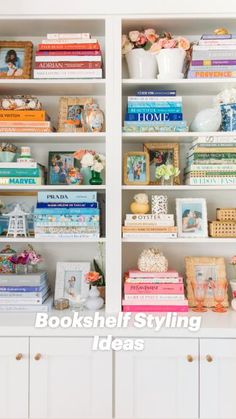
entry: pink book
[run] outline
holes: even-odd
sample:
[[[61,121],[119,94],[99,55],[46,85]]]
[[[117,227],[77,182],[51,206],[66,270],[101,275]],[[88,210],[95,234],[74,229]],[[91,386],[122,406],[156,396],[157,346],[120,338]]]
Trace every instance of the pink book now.
[[[122,305],[133,305],[131,306],[140,305],[145,305],[150,306],[148,305],[159,306],[185,306],[187,305],[188,307],[188,301],[189,300],[185,299],[181,301],[165,300],[162,301],[144,300],[127,301],[125,298],[123,301],[122,299]]]
[[[181,284],[153,284],[147,283],[143,284],[137,283],[136,284],[130,283],[124,283],[124,293],[127,294],[183,294],[184,292],[184,285],[180,283]]]
[[[124,306],[123,307],[123,312],[167,312],[175,312],[177,313],[188,312],[188,306],[183,306],[177,305],[179,306],[167,305],[160,305],[162,306],[153,305],[147,306],[149,305],[126,305]]]
[[[183,283],[183,279],[182,277],[168,278],[147,278],[143,277],[137,278],[130,278],[126,276],[125,277],[125,282],[130,283],[152,283],[167,283],[171,284],[176,283]]]
[[[37,50],[35,54],[37,56],[43,56],[47,55],[51,56],[64,55],[69,55],[88,56],[92,56],[96,55],[100,56],[101,55],[101,51],[83,50],[84,51],[76,50],[58,50],[54,51],[54,50],[49,51],[45,50],[46,51],[41,51]]]
[[[179,276],[179,274],[177,271],[173,270],[169,270],[165,272],[143,272],[139,270],[134,270],[132,269],[128,271],[128,274],[130,278],[137,278],[141,277],[150,278],[168,278],[172,277],[175,278]]]

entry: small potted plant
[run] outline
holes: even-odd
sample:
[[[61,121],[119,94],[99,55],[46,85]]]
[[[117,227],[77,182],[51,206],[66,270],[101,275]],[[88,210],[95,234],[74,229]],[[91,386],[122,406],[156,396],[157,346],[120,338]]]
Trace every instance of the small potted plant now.
[[[131,31],[127,34],[122,34],[122,55],[125,56],[127,62],[129,73],[130,78],[156,78],[157,72],[157,64],[152,54],[150,54],[150,50],[152,46],[157,40],[158,36],[155,30],[151,28],[141,31],[135,30]]]
[[[179,175],[180,171],[179,169],[170,164],[164,164],[157,167],[155,175],[156,179],[159,180],[160,178],[161,185],[173,185],[174,183],[174,179]]]
[[[101,177],[101,173],[105,167],[105,156],[92,150],[78,150],[78,151],[74,153],[74,157],[80,161],[82,167],[81,171],[82,173],[82,169],[90,169],[91,171],[91,177],[88,182],[92,185],[100,185],[104,182],[103,181]],[[85,176],[83,172],[83,174],[85,180]]]

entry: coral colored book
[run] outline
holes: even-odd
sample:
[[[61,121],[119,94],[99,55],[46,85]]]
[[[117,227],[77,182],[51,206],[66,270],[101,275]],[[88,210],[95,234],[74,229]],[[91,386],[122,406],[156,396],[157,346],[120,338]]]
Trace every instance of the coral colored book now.
[[[186,299],[181,300],[183,301],[173,301],[168,299],[161,301],[155,301],[151,300],[147,301],[143,300],[137,301],[129,301],[125,299],[121,301],[123,306],[128,305],[135,306],[139,305],[146,306],[144,305],[150,306],[148,305],[159,306],[188,306],[188,300]]]
[[[39,44],[37,49],[42,51],[45,50],[51,51],[49,50],[100,50],[100,46],[98,42],[94,43],[90,43],[72,44],[57,44],[53,43],[49,44]]]
[[[101,51],[99,50],[49,50],[43,50],[45,51],[39,50],[41,51],[37,50],[35,55],[38,56],[61,56],[59,55],[68,56],[101,56]]]
[[[163,284],[165,283],[157,284],[142,284],[138,283],[134,284],[130,283],[124,283],[124,293],[127,294],[183,294],[184,292],[184,285],[182,284]]]
[[[52,126],[50,121],[36,121],[38,120],[32,121],[21,121],[23,120],[17,121],[10,121],[12,120],[2,121],[0,119],[0,128],[10,127],[14,128],[21,127],[31,127],[44,128]]]
[[[174,277],[172,278],[177,278],[179,277],[179,273],[177,271],[173,270],[169,270],[165,272],[143,272],[139,270],[136,270],[132,269],[128,271],[128,274],[129,278],[137,278],[141,277],[150,278],[169,278]]]
[[[179,306],[167,305],[158,305],[160,306],[154,305],[149,305],[151,306],[145,305],[124,305],[123,308],[123,312],[149,312],[174,312],[178,313],[183,312],[188,312],[188,306],[183,306],[177,305]]]
[[[101,68],[102,66],[101,61],[99,62],[36,62],[34,68],[37,69],[94,69]]]
[[[48,118],[45,110],[0,110],[0,121],[44,121]]]

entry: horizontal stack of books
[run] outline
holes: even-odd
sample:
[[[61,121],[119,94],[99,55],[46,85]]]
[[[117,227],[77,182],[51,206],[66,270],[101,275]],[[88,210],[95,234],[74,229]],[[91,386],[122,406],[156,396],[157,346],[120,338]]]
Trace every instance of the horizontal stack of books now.
[[[126,218],[124,224],[122,228],[123,233],[123,237],[131,239],[136,238],[148,238],[152,239],[169,238],[177,238],[177,227],[175,227],[174,218],[174,214],[126,214]]]
[[[17,313],[24,312],[48,312],[52,306],[52,298],[50,298],[50,285],[49,287],[47,272],[36,272],[38,273],[18,274],[0,274],[0,313],[7,312],[13,312]]]
[[[185,170],[185,184],[190,185],[236,185],[236,143],[235,139],[231,138],[216,137],[212,138],[210,143],[208,137],[199,137],[194,140],[187,156],[187,166]]]
[[[182,97],[180,96],[176,96],[176,90],[157,90],[153,91],[141,90],[136,93],[136,96],[128,96],[128,103],[127,112],[125,116],[124,127],[124,132],[179,132],[188,131],[186,121],[183,120]]]
[[[0,162],[0,185],[40,185],[44,184],[45,173],[44,172],[44,167],[40,165],[36,162],[15,162],[5,163]]]
[[[1,98],[0,105],[0,132],[51,132],[52,130],[50,119],[46,111],[42,109],[42,105],[36,97],[13,96],[11,97],[6,97]],[[9,104],[9,108],[5,109],[4,105]]]
[[[37,207],[35,208],[34,215],[35,220],[34,224],[35,238],[75,238],[96,239],[100,237],[100,211],[96,192],[61,192],[39,192],[38,195]]]
[[[129,270],[125,276],[124,291],[124,298],[122,303],[123,311],[128,312],[188,312],[188,302],[184,294],[184,288],[183,279],[177,271],[157,272],[144,272],[137,270]]]
[[[63,34],[59,33],[57,34],[47,34],[47,39],[41,41],[37,49],[35,59],[34,78],[56,79],[81,78],[102,78],[102,59],[100,46],[97,39],[92,39],[90,33],[77,33],[73,34],[67,33]]]
[[[203,34],[198,44],[193,46],[192,59],[188,74],[188,78],[229,78],[236,77],[236,35],[232,34],[225,35]]]

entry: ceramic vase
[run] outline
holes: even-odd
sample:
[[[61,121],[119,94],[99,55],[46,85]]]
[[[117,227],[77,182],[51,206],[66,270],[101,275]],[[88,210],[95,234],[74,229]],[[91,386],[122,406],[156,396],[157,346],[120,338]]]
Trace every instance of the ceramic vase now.
[[[91,178],[92,174],[91,176],[91,169],[88,167],[81,167],[80,172],[83,177],[83,183],[84,185],[88,185],[90,184],[89,182]]]
[[[88,297],[85,303],[85,307],[90,310],[95,311],[101,309],[104,303],[104,300],[101,298],[100,293],[97,286],[91,286],[90,290],[89,291]]]
[[[129,74],[130,79],[131,78],[142,79],[149,79],[156,78],[157,70],[157,63],[155,59],[155,56],[150,53],[151,52],[146,51],[142,48],[138,48],[140,49],[134,49],[127,53],[125,56],[127,62]]]
[[[208,108],[201,111],[196,115],[190,126],[190,131],[195,132],[215,132],[219,130],[221,123],[221,118],[222,120],[220,109],[216,107],[217,108]]]
[[[159,53],[155,55],[158,65],[158,69],[159,73],[157,77],[161,80],[169,80],[182,79],[184,75],[183,74],[183,68],[186,52],[181,48],[167,48],[165,49],[161,49]]]

